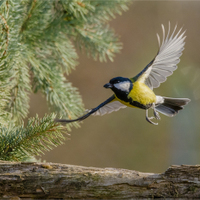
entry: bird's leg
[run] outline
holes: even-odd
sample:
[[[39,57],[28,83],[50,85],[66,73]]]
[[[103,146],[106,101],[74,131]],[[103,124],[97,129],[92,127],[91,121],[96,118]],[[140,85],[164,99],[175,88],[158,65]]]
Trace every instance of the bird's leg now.
[[[157,120],[160,120],[161,118],[159,114],[155,109],[155,104],[153,103],[152,107],[154,114],[154,115]]]
[[[146,120],[150,123],[154,125],[158,125],[158,123],[152,122],[151,119],[155,118],[153,117],[148,117],[148,108],[146,111]]]

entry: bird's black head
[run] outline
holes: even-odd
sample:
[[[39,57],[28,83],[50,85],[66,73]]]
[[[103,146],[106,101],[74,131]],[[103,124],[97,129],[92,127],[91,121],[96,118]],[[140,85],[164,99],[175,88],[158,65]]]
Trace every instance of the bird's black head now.
[[[112,79],[109,81],[110,82],[104,85],[105,88],[109,88],[113,90],[113,92],[117,93],[115,94],[120,93],[124,93],[128,94],[131,90],[133,86],[133,85],[130,79],[122,77],[117,77]]]

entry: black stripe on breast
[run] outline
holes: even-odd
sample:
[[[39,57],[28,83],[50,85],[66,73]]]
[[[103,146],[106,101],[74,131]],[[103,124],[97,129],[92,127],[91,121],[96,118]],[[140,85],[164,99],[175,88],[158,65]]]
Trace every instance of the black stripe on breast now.
[[[130,105],[143,109],[145,109],[145,110],[150,108],[152,105],[153,104],[150,104],[144,105],[136,101],[129,101]]]

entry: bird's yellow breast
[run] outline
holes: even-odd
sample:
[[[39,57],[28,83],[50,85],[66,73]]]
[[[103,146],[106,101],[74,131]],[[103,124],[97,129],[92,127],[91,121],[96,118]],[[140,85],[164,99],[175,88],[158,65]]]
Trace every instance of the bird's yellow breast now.
[[[130,99],[133,101],[137,102],[143,105],[146,105],[151,104],[156,102],[156,96],[154,92],[145,84],[141,82],[137,81],[133,83],[133,87],[131,91],[129,92],[128,97]],[[118,100],[119,101],[125,105],[131,107],[136,107],[134,106],[129,104],[131,103],[127,102],[126,102],[117,98]]]

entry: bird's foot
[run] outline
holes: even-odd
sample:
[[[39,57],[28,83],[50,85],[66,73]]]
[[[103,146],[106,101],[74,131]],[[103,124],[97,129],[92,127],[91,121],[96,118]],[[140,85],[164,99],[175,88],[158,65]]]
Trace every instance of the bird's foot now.
[[[157,120],[157,115],[154,114],[155,117],[151,116],[153,117],[148,117],[148,108],[146,111],[146,120],[150,123],[154,125],[158,125],[159,124],[152,121],[150,120],[156,118]],[[159,115],[158,114],[158,116],[159,116]]]
[[[159,114],[155,109],[154,107],[153,109],[154,115],[157,120],[161,120],[161,118]]]

